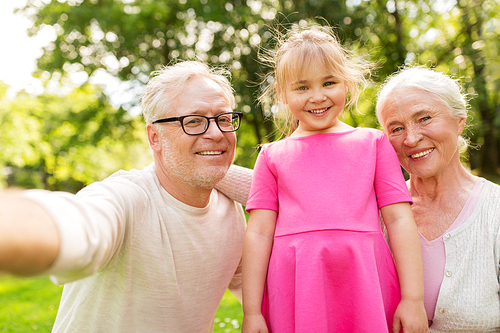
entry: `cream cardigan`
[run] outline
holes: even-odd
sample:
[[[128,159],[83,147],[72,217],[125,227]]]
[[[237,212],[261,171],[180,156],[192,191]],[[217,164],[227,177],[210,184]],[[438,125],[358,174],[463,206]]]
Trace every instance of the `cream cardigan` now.
[[[500,260],[500,186],[486,180],[478,203],[470,217],[459,227],[443,236],[446,254],[445,274],[438,297],[434,318],[430,331],[435,333],[446,332],[500,332],[499,264]]]

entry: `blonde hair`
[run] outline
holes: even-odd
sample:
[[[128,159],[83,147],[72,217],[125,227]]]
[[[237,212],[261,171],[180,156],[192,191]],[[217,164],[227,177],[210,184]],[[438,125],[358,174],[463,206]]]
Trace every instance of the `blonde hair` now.
[[[277,112],[273,112],[276,125],[281,132],[291,135],[298,126],[298,121],[291,113],[288,106],[284,104],[279,95],[283,96],[287,78],[294,73],[299,73],[306,66],[312,63],[318,64],[343,80],[347,88],[346,108],[355,107],[361,92],[360,87],[367,83],[366,75],[371,71],[368,63],[360,61],[350,52],[341,45],[332,28],[316,25],[305,28],[295,26],[284,35],[277,37],[276,51],[266,51],[260,55],[261,60],[273,68],[264,81],[265,87],[259,99],[261,103],[271,100],[274,105],[278,108]],[[279,123],[279,113],[284,114],[285,128]]]
[[[223,90],[229,101],[232,109],[235,109],[235,100],[233,90],[228,79],[231,76],[227,70],[211,68],[207,65],[198,61],[183,61],[170,66],[166,66],[161,70],[152,73],[153,76],[148,83],[144,94],[141,103],[144,118],[146,123],[149,124],[165,115],[171,112],[171,103],[182,91],[188,81],[193,78],[197,77],[201,77],[210,79],[217,83]]]

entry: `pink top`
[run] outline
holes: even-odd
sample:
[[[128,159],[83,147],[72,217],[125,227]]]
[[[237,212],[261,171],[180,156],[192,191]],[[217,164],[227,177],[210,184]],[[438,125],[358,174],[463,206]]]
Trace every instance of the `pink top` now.
[[[380,231],[380,222],[373,223],[374,218],[379,222],[379,208],[391,204],[402,202],[412,202],[395,153],[384,133],[378,130],[365,128],[356,128],[348,132],[318,134],[301,137],[290,137],[264,146],[257,161],[246,210],[259,209],[273,210],[279,212],[275,236],[308,231],[312,225],[315,230],[334,229],[343,229],[355,231]],[[302,223],[298,216],[307,216],[316,223],[310,225]]]
[[[431,321],[434,317],[435,308],[443,279],[446,261],[445,247],[443,239],[449,232],[456,229],[464,223],[469,218],[476,206],[480,196],[484,183],[484,179],[479,178],[460,213],[451,226],[447,229],[443,235],[431,241],[427,241],[421,234],[420,236],[423,260],[424,286],[425,293],[424,304],[428,318]]]
[[[264,146],[257,160],[249,197],[246,208],[274,210],[278,212],[272,252],[269,264],[263,302],[263,314],[272,333],[287,332],[390,332],[395,310],[400,300],[399,282],[393,259],[382,232],[378,208],[391,204],[411,201],[395,152],[384,133],[374,129],[358,128],[346,132],[316,134],[303,137],[291,137]]]

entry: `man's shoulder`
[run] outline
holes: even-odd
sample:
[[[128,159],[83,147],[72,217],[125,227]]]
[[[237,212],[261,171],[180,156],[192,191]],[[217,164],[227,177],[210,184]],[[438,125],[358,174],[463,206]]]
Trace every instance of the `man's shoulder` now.
[[[121,196],[133,196],[138,194],[142,196],[146,193],[154,191],[157,188],[153,164],[141,170],[132,169],[128,171],[120,170],[101,181],[90,184],[79,192],[79,195],[83,195],[97,192],[106,191],[112,192]]]
[[[119,170],[112,174],[108,177],[104,179],[105,181],[109,180],[126,179],[132,181],[139,181],[144,180],[154,175],[154,164],[151,164],[140,170],[136,169],[126,170]]]
[[[141,170],[135,169],[127,170],[121,170],[117,171],[108,177],[103,180],[104,183],[110,182],[119,183],[129,183],[130,185],[135,184],[142,187],[147,184],[154,183],[156,182],[156,175],[154,171],[154,165],[152,164]]]
[[[227,223],[231,228],[242,228],[244,233],[246,217],[243,208],[241,204],[229,198],[224,194],[214,189],[212,195],[216,197],[216,199],[212,198],[210,205],[210,214],[214,214],[218,216],[225,216],[223,223]]]

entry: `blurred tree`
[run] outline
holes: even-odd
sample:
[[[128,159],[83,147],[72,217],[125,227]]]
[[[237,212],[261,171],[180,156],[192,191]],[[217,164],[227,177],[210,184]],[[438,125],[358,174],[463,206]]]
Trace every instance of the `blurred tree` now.
[[[32,188],[42,188],[75,192],[88,183],[102,179],[118,169],[136,167],[141,164],[146,165],[151,159],[144,131],[144,123],[138,118],[132,118],[125,110],[113,108],[99,89],[86,84],[61,97],[55,95],[43,94],[36,97],[20,94],[13,102],[0,95],[0,121],[2,128],[0,135],[0,170],[8,170],[8,175],[3,175],[8,185],[14,185]]]
[[[449,17],[449,21],[456,22],[456,28],[449,32],[450,42],[438,60],[445,63],[452,64],[451,71],[465,76],[467,90],[472,98],[471,103],[476,115],[474,140],[482,146],[478,155],[473,152],[472,167],[480,168],[482,175],[497,175],[500,162],[499,143],[499,120],[500,100],[499,96],[500,78],[498,52],[500,48],[500,41],[498,37],[500,32],[500,23],[499,18],[500,2],[496,1],[470,0],[462,0],[457,2],[457,7],[450,14],[446,13],[445,18]]]
[[[58,38],[46,48],[38,63],[38,76],[48,79],[56,73],[62,77],[83,71],[90,76],[103,69],[123,80],[133,81],[143,85],[148,81],[150,72],[179,59],[200,59],[231,70],[233,77],[233,85],[237,93],[238,109],[246,113],[246,120],[239,132],[238,163],[251,166],[255,158],[252,153],[255,147],[272,129],[272,125],[264,120],[263,112],[254,105],[255,83],[259,81],[255,47],[261,44],[262,40],[271,37],[263,31],[265,23],[274,19],[278,1],[248,1],[244,3],[238,0],[229,2],[216,1],[208,4],[207,0],[189,1],[103,0],[52,2],[47,4],[36,0],[29,0],[24,11],[31,14],[35,24],[30,32],[34,34],[46,25],[54,26]]]
[[[0,132],[0,186],[6,185],[4,180],[12,173],[12,167],[23,166],[36,160],[39,156],[38,152],[30,145],[30,142],[37,140],[40,134],[36,123],[24,116],[18,113],[12,103],[7,97],[8,86],[0,81],[0,123],[1,127]],[[33,130],[29,131],[30,127]]]
[[[34,25],[30,32],[34,34],[47,25],[54,27],[58,38],[46,48],[44,54],[38,62],[38,76],[46,78],[70,76],[76,72],[85,72],[89,77],[103,69],[123,80],[145,84],[148,80],[150,72],[179,59],[200,59],[216,66],[222,66],[231,70],[238,103],[237,108],[245,113],[245,120],[238,133],[239,141],[236,163],[252,167],[256,157],[255,148],[259,143],[266,141],[273,131],[270,108],[258,106],[255,102],[264,69],[257,62],[259,46],[272,47],[272,29],[278,30],[300,20],[304,23],[321,14],[332,13],[324,18],[343,32],[346,26],[352,23],[350,18],[346,18],[347,7],[343,2],[321,1],[293,1],[257,0],[211,1],[209,5],[207,0],[196,1],[102,0],[80,1],[76,0],[43,2],[39,0],[29,0],[23,11],[32,17]],[[343,39],[350,42],[357,37],[350,34]],[[361,26],[364,22],[359,19],[354,21]],[[372,116],[369,125],[374,125]],[[359,122],[352,118],[355,125]],[[284,13],[277,17],[278,12]]]
[[[476,0],[438,1],[431,1],[419,2],[417,7],[411,9],[417,19],[412,19],[408,29],[411,39],[407,46],[406,61],[434,66],[439,70],[461,80],[470,99],[472,120],[470,134],[472,143],[480,147],[480,150],[473,149],[469,150],[471,168],[476,169],[483,175],[490,176],[498,176],[499,156],[499,121],[500,101],[499,97],[500,79],[500,61],[497,55],[500,48],[500,41],[498,37],[500,32],[500,0]],[[405,17],[411,16],[409,12]]]
[[[271,115],[269,106],[258,106],[255,101],[263,74],[267,71],[257,60],[260,47],[273,48],[273,31],[280,31],[294,23],[303,25],[315,21],[335,27],[342,42],[378,65],[373,84],[367,89],[358,106],[363,115],[346,114],[344,119],[354,125],[377,127],[377,123],[373,112],[377,86],[390,74],[405,64],[424,64],[465,78],[468,90],[476,94],[472,112],[478,117],[472,135],[474,141],[483,144],[480,157],[473,156],[471,163],[487,172],[496,172],[498,151],[498,61],[496,55],[500,22],[498,18],[499,0],[399,0],[351,0],[341,1],[319,0],[198,0],[155,1],[147,0],[29,0],[23,11],[35,21],[30,33],[35,34],[46,25],[54,27],[58,38],[45,49],[44,55],[39,59],[37,75],[45,79],[71,76],[76,72],[85,73],[89,77],[104,70],[133,85],[144,85],[148,80],[150,72],[179,59],[201,59],[213,65],[226,67],[231,71],[239,109],[245,113],[245,120],[238,134],[239,139],[236,163],[251,167],[256,157],[255,146],[273,137],[273,126],[269,119]]]

